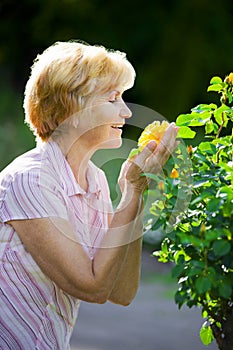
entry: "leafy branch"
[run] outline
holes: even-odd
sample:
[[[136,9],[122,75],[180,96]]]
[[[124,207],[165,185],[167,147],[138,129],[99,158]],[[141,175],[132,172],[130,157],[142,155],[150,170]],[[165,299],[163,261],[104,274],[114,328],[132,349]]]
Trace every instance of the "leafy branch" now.
[[[219,93],[219,105],[214,103],[206,104],[200,104],[191,109],[190,113],[182,114],[177,117],[176,123],[180,128],[178,135],[183,138],[193,139],[196,135],[197,126],[204,129],[205,139],[195,147],[188,146],[185,154],[184,149],[179,149],[174,157],[169,161],[163,178],[158,178],[156,183],[163,182],[162,201],[153,202],[150,209],[150,216],[156,219],[156,223],[150,226],[152,230],[160,228],[167,232],[159,250],[153,253],[162,262],[173,262],[172,276],[177,279],[178,287],[175,297],[175,301],[180,309],[184,303],[189,307],[198,306],[202,308],[205,321],[200,332],[201,339],[206,346],[215,338],[220,350],[227,350],[233,343],[233,334],[232,330],[233,314],[233,245],[232,234],[233,220],[232,216],[233,208],[233,141],[232,131],[233,113],[233,73],[231,73],[223,80],[219,77],[212,77],[208,91]],[[167,176],[171,168],[176,168],[179,174],[178,178],[172,179]],[[179,207],[188,197],[190,199],[188,205]],[[187,162],[187,155],[191,163]],[[154,221],[149,218],[150,222]]]

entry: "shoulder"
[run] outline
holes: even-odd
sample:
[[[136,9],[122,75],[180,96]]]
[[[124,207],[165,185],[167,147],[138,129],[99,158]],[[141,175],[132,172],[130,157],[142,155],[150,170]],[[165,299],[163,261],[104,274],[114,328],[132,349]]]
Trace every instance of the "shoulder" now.
[[[27,152],[21,155],[14,160],[4,169],[2,171],[0,174],[0,189],[7,188],[10,184],[26,178],[30,175],[29,174],[35,173],[39,174],[39,157],[38,153],[35,148],[32,150]]]
[[[59,176],[58,175],[59,173],[56,168],[57,163],[56,158],[49,154],[47,147],[45,147],[37,147],[19,156],[0,173],[0,198],[1,200],[11,193],[17,198],[18,196],[23,198],[27,196],[35,195],[43,192],[43,194],[53,192],[62,192],[63,187]]]
[[[45,151],[37,148],[16,158],[0,175],[0,207],[2,211],[0,217],[0,221],[4,222],[15,219],[36,218],[55,216],[67,218],[66,201],[66,197],[59,177],[53,164],[56,164],[56,159],[49,161],[49,160]]]
[[[56,158],[53,153],[53,146],[49,145],[45,145],[44,147],[37,147],[21,155],[11,162],[0,174],[0,190],[7,187],[12,184],[20,182],[25,185],[28,183],[47,183],[45,184],[51,183],[55,184],[56,180],[58,180],[57,173],[56,165],[59,161],[57,163]]]

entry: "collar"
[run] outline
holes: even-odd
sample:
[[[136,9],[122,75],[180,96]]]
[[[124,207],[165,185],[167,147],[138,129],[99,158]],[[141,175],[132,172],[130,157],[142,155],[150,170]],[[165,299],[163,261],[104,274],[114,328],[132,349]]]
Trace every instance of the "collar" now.
[[[82,195],[89,196],[95,194],[98,199],[101,190],[98,179],[99,169],[92,163],[94,162],[89,161],[87,171],[87,176],[88,190],[84,191],[82,187],[78,183],[76,180],[72,170],[63,153],[58,145],[55,141],[48,141],[41,146],[43,149],[43,163],[45,162],[46,166],[52,166],[54,169],[56,174],[59,178],[59,182],[62,187],[68,196],[78,195]]]

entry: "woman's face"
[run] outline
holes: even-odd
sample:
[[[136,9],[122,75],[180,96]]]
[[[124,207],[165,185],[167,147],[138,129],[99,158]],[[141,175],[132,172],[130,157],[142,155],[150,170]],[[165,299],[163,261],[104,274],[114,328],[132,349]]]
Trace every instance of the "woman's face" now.
[[[117,89],[95,96],[90,105],[85,108],[79,120],[78,130],[82,132],[78,141],[84,142],[86,147],[98,150],[96,149],[111,148],[117,148],[121,146],[122,142],[121,136],[122,132],[122,128],[125,123],[125,119],[130,118],[132,114],[130,110],[122,99],[122,92]]]

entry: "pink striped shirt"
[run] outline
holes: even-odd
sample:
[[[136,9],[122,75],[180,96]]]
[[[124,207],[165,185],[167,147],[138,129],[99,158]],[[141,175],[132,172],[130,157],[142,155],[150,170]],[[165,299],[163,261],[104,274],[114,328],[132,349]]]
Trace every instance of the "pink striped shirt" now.
[[[50,349],[69,350],[69,343],[73,327],[77,317],[80,301],[63,291],[43,273],[32,257],[26,250],[17,233],[6,221],[48,217],[59,217],[68,220],[72,226],[77,240],[81,242],[88,256],[92,259],[108,227],[108,212],[112,210],[107,180],[103,172],[90,161],[87,174],[88,191],[86,192],[78,185],[71,169],[60,149],[55,142],[49,142],[28,152],[17,158],[0,174],[0,349],[9,350],[23,350],[30,349],[46,350]]]

